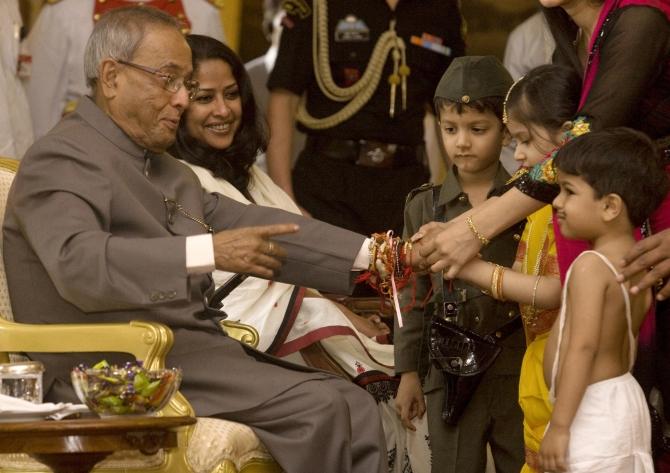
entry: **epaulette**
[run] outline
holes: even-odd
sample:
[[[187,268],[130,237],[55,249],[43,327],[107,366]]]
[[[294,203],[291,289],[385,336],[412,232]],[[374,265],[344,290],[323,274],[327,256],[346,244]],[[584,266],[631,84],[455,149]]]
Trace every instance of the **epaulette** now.
[[[282,5],[282,9],[290,16],[296,17],[304,20],[312,14],[312,10],[310,6],[306,0],[283,0]]]
[[[434,184],[430,183],[426,183],[412,190],[407,194],[405,204],[406,205],[416,196],[421,193],[432,189]]]
[[[208,2],[209,3],[218,9],[222,9],[224,6],[225,0],[207,0]]]

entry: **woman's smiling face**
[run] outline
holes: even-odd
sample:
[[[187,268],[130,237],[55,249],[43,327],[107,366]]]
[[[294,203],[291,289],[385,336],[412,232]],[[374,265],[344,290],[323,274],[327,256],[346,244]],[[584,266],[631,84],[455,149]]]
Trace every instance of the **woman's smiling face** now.
[[[186,130],[191,137],[213,148],[221,150],[228,148],[232,143],[241,123],[242,113],[242,103],[239,88],[229,64],[220,59],[208,59],[199,64],[193,78],[201,84],[186,112]]]

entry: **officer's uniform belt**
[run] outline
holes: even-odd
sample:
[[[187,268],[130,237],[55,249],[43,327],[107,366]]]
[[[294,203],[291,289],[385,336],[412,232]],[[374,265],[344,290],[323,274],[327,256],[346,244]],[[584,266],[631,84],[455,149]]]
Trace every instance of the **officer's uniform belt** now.
[[[312,135],[308,135],[306,149],[309,153],[318,155],[335,160],[346,161],[359,166],[383,168],[400,167],[408,166],[423,162],[424,146],[420,145],[411,146],[368,140],[353,140],[339,139]]]

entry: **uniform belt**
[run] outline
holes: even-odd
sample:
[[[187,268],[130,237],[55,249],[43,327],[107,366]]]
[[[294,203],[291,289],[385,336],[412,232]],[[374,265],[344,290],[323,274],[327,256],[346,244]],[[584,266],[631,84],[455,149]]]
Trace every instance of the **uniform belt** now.
[[[503,323],[490,333],[480,333],[475,329],[474,331],[483,336],[490,336],[500,341],[502,341],[522,327],[522,320],[521,316],[517,314],[517,315]],[[460,324],[457,317],[453,317],[445,316],[448,312],[447,304],[451,304],[451,302],[438,303],[434,302],[431,302],[425,305],[427,313],[460,326]]]
[[[412,165],[422,162],[424,149],[423,145],[414,146],[380,142],[372,140],[348,140],[310,135],[307,139],[307,148],[313,153],[335,160],[346,161],[359,166],[382,168],[400,167]]]

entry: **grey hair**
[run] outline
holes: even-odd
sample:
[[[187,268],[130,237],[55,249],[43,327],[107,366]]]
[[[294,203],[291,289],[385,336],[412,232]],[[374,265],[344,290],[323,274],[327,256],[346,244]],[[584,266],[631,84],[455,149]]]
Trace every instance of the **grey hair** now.
[[[130,6],[113,10],[103,15],[101,19],[97,22],[87,42],[84,58],[84,69],[87,85],[94,91],[98,80],[100,63],[104,60],[111,57],[128,61],[132,59],[145,35],[148,26],[160,26],[174,28],[180,32],[181,25],[178,20],[167,14],[155,8],[142,6]]]

